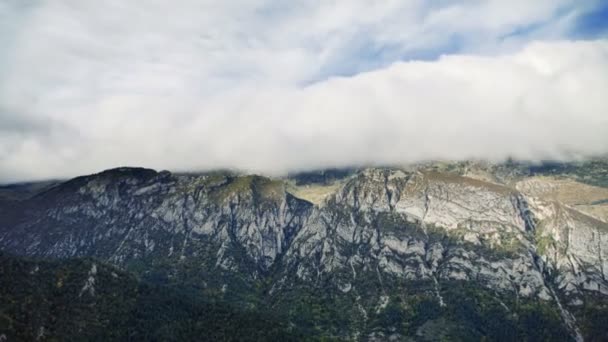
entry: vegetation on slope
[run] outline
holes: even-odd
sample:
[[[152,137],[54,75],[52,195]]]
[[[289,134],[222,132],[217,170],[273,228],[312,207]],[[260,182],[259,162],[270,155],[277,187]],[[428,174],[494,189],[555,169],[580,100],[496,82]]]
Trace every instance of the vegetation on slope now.
[[[234,308],[226,304],[204,299],[200,294],[178,288],[157,286],[139,282],[134,276],[90,259],[76,259],[57,262],[30,260],[0,254],[0,336],[4,336],[8,341],[18,340],[29,341],[37,340],[56,341],[85,340],[92,341],[127,340],[157,341],[214,340],[256,341],[299,340],[302,336],[293,331],[279,318],[268,313],[246,311]]]

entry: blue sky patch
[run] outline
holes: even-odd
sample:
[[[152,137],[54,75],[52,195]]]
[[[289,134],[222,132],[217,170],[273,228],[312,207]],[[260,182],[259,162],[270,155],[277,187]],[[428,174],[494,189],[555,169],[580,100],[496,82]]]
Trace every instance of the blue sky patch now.
[[[571,35],[576,38],[599,38],[608,36],[608,1],[598,1],[598,4],[592,10],[585,12],[576,19],[575,24],[571,32]]]

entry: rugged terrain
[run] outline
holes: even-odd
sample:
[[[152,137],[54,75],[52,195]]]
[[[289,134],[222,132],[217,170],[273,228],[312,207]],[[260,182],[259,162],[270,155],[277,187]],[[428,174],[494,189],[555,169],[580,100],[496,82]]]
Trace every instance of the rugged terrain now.
[[[602,210],[606,202],[606,162],[595,161],[584,164],[531,165],[475,163],[442,163],[390,168],[372,168],[302,174],[280,179],[230,173],[179,174],[136,168],[122,168],[37,187],[27,186],[30,192],[18,195],[20,187],[3,188],[0,206],[0,249],[15,255],[47,259],[87,260],[132,273],[139,283],[165,287],[224,304],[241,313],[270,309],[284,319],[289,334],[303,334],[311,339],[396,340],[608,340],[608,224]],[[0,311],[6,321],[32,325],[32,319]]]

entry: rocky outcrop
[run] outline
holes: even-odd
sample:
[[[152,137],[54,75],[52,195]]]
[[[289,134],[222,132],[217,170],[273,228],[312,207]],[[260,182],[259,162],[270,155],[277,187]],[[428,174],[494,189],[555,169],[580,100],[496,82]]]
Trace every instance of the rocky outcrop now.
[[[294,234],[303,225],[312,205],[285,192],[281,183],[257,176],[238,177],[221,173],[195,176],[175,176],[165,172],[157,173],[152,170],[138,169],[116,169],[92,176],[74,179],[22,203],[23,217],[27,216],[27,220],[5,222],[0,233],[0,242],[4,249],[25,255],[55,257],[95,256],[122,266],[141,258],[175,258],[179,260],[210,255],[206,260],[211,266],[255,273],[268,269],[289,244]],[[243,270],[236,258],[245,258],[247,266],[254,264],[256,268]]]
[[[608,265],[607,260],[608,255],[606,242],[608,238],[608,224],[590,217],[556,202],[546,202],[538,201],[533,203],[540,222],[536,233],[539,252],[555,274],[555,280],[561,290],[572,298],[573,303],[581,303],[576,297],[581,295],[581,291],[595,291],[608,296],[607,269]]]
[[[287,262],[299,263],[297,273],[306,279],[320,271],[331,272],[341,268],[355,275],[357,268],[364,269],[373,266],[380,272],[412,280],[469,280],[484,283],[497,290],[514,292],[523,296],[537,296],[550,300],[550,294],[544,283],[542,274],[534,260],[533,229],[532,215],[525,198],[515,191],[504,187],[456,176],[447,177],[434,173],[405,173],[399,170],[370,169],[365,171],[346,184],[344,188],[313,214],[296,238],[286,257]],[[318,260],[310,261],[315,255]]]

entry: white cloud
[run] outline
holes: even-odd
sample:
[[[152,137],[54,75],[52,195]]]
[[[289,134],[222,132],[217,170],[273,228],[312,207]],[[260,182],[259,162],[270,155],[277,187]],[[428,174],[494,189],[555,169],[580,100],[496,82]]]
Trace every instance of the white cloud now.
[[[608,87],[608,43],[604,41],[570,42],[559,39],[567,28],[568,16],[553,20],[555,13],[571,7],[576,12],[576,1],[443,1],[432,7],[416,1],[385,1],[371,6],[368,1],[294,1],[289,3],[274,1],[168,1],[49,1],[37,6],[24,6],[18,1],[0,6],[0,56],[0,176],[0,181],[78,175],[125,164],[182,170],[233,167],[272,173],[296,169],[369,163],[401,163],[433,158],[559,158],[608,152],[608,102],[603,94]],[[456,36],[460,53],[425,62],[397,62],[401,58],[436,51],[452,45]],[[531,42],[529,36],[502,39],[511,32],[536,23],[544,24],[531,38],[547,41]],[[353,74],[348,77],[328,77],[334,73]]]

